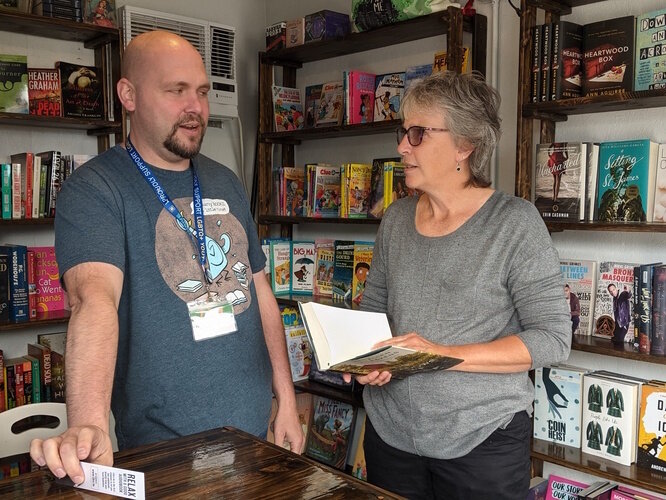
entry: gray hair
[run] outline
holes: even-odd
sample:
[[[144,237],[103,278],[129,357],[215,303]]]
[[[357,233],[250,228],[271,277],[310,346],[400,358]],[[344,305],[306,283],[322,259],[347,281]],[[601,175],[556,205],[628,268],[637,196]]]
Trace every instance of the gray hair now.
[[[433,110],[441,112],[456,143],[471,146],[473,150],[469,157],[469,163],[471,174],[469,185],[484,187],[490,186],[489,161],[501,134],[499,112],[500,98],[499,93],[488,84],[480,72],[460,74],[451,71],[439,72],[412,84],[401,102],[400,113],[403,118],[405,114],[418,113],[427,110]]]

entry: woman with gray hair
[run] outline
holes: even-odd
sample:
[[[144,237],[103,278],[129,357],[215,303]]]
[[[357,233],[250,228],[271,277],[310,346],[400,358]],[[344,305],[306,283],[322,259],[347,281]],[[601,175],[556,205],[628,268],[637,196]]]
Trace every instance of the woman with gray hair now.
[[[387,312],[395,337],[377,346],[390,344],[460,358],[465,361],[449,370],[416,374],[402,380],[391,380],[391,372],[374,372],[356,379],[365,385],[364,404],[368,417],[364,444],[369,482],[411,498],[482,499],[525,499],[530,481],[530,419],[534,390],[527,371],[567,359],[571,341],[569,309],[563,296],[558,254],[534,205],[490,188],[489,161],[500,135],[499,96],[480,75],[445,72],[428,77],[410,87],[401,105],[402,125],[397,131],[398,149],[404,164],[407,187],[419,190],[420,196],[399,199],[389,206],[380,225],[361,309]]]

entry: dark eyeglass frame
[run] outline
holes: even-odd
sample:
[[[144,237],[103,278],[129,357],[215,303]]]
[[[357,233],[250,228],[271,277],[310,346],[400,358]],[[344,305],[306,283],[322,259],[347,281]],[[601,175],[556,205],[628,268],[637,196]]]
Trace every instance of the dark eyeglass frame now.
[[[403,127],[397,127],[396,132],[397,143],[400,144],[406,135],[409,143],[413,147],[419,146],[422,143],[424,131],[448,132],[451,129],[444,128],[426,127],[413,125],[407,129]],[[415,135],[412,131],[416,131]]]

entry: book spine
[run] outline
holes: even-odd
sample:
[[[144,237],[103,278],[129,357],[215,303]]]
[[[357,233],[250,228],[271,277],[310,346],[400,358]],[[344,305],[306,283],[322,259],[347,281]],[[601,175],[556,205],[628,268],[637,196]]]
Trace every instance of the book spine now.
[[[29,316],[28,309],[29,305],[28,298],[27,269],[27,251],[26,247],[16,246],[6,247],[8,256],[9,280],[9,294],[10,298],[9,319],[14,322],[28,320]]]
[[[632,312],[633,318],[634,346],[640,348],[640,315],[641,301],[640,303],[641,275],[640,270],[642,266],[634,266],[634,274],[632,294],[632,300],[633,310]]]
[[[1,201],[2,219],[12,219],[12,168],[11,164],[2,163],[4,164],[0,164],[0,175]]]
[[[23,364],[20,360],[14,364],[14,373],[15,395],[15,402],[16,406],[21,406],[25,404],[24,377]]]
[[[8,255],[0,250],[0,321],[9,321],[9,315],[10,303],[9,276],[10,276],[8,263],[9,259]]]
[[[28,355],[38,360],[39,364],[39,374],[40,398],[42,402],[52,402],[51,387],[51,353],[49,349],[43,346],[39,346],[32,344],[28,344]]]
[[[12,219],[20,219],[22,215],[21,190],[21,163],[12,163]]]
[[[59,151],[53,151],[52,154],[51,173],[50,184],[49,211],[49,217],[55,217],[56,203],[57,194],[60,188],[61,178],[61,156]]]
[[[5,377],[4,360],[4,356],[3,351],[4,350],[0,349],[0,412],[4,411],[6,410],[5,389]]]
[[[652,355],[663,356],[666,354],[666,266],[659,266],[654,269],[653,280],[653,330],[651,350],[650,352]]]
[[[11,362],[7,362],[5,366],[4,372],[5,386],[5,406],[6,410],[8,410],[17,407],[16,396],[15,365]]]
[[[32,209],[31,216],[35,219],[40,217],[40,193],[41,171],[41,158],[37,156],[33,156],[33,168],[32,191]]]
[[[27,270],[28,292],[28,306],[29,318],[37,318],[37,296],[38,298],[37,288],[35,254],[32,250],[27,250]]]
[[[65,403],[65,372],[64,355],[53,351],[51,351],[52,381],[52,398],[53,402],[58,402]]]
[[[24,171],[23,173],[25,186],[24,193],[24,211],[24,218],[28,219],[32,219],[32,206],[33,202],[32,198],[33,188],[33,157],[32,153],[26,153],[25,158]]]
[[[551,84],[550,74],[552,54],[551,50],[552,46],[552,37],[551,39],[552,28],[552,24],[544,24],[542,32],[542,42],[541,65],[541,86],[540,101],[547,101],[550,96],[550,82]]]
[[[31,368],[31,378],[32,390],[31,388],[32,402],[34,403],[38,403],[42,402],[41,395],[41,379],[40,374],[41,370],[40,366],[40,362],[37,358],[28,355],[24,357],[30,362]]]
[[[553,101],[558,98],[558,90],[561,94],[561,89],[560,66],[562,65],[560,53],[561,49],[560,30],[560,23],[551,23],[551,37],[552,41],[551,54],[551,66],[550,73],[551,81],[549,86],[550,90],[549,100]]]
[[[49,167],[47,163],[42,163],[40,166],[40,172],[39,195],[39,217],[47,217],[46,208],[47,183],[49,172]]]
[[[640,266],[639,295],[640,308],[639,315],[639,352],[645,354],[650,354],[651,341],[652,309],[652,275],[653,265]]]
[[[31,361],[27,360],[23,363],[23,374],[24,394],[24,398],[25,404],[31,404],[35,402],[33,398],[33,370]]]

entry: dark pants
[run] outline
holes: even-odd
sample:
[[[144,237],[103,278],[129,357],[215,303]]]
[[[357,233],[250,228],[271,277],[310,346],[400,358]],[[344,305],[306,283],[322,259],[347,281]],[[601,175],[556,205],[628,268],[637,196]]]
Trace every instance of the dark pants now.
[[[578,316],[571,316],[572,326],[572,333],[576,333],[574,332],[578,329],[580,322],[580,317]]]
[[[506,429],[498,429],[466,456],[448,460],[424,457],[401,451],[384,443],[374,429],[369,419],[366,420],[364,447],[369,482],[373,484],[411,499],[474,500],[524,500],[527,496],[530,479],[530,450],[531,420],[527,413],[523,411],[516,414]]]
[[[616,322],[613,337],[612,342],[619,345],[624,343],[628,330],[628,326],[623,326],[625,327],[619,326]]]

